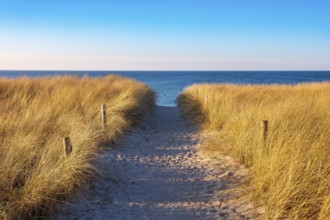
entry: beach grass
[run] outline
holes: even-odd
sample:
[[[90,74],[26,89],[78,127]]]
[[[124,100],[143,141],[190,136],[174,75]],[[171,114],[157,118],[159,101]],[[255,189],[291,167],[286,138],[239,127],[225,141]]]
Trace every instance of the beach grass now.
[[[261,215],[261,219],[329,219],[330,213],[330,82],[292,85],[215,85],[207,84],[193,85],[185,89],[177,98],[177,102],[182,114],[188,122],[197,127],[202,131],[212,134],[210,139],[199,149],[208,156],[219,153],[230,155],[237,161],[249,168],[249,179],[246,189],[252,192],[253,201],[256,207],[263,207],[264,211]],[[268,120],[268,129],[266,133],[262,126],[264,120]]]
[[[105,147],[109,147],[131,127],[137,124],[154,106],[155,93],[145,85],[130,79],[113,75],[97,78],[66,76],[31,78],[23,77],[14,79],[0,78],[0,219],[34,219],[43,218],[56,212],[58,206],[72,196],[78,193],[91,179],[98,174],[93,162]],[[106,104],[107,116],[107,127],[103,126],[101,119],[101,104]],[[72,147],[71,154],[66,154],[63,145],[63,137],[69,137]]]

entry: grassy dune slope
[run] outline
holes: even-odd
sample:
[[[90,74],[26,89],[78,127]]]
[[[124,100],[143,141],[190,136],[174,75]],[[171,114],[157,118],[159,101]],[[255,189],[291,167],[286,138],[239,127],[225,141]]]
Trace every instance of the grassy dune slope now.
[[[41,217],[54,211],[59,203],[78,191],[96,172],[91,162],[97,155],[101,147],[114,141],[130,127],[139,121],[154,106],[154,93],[144,84],[125,78],[117,76],[109,76],[101,78],[79,78],[67,76],[48,78],[36,78],[0,79],[0,219],[27,219]],[[64,136],[69,136],[73,146],[73,152],[65,159],[62,142]],[[108,125],[104,131],[101,125],[101,107],[103,103],[107,105]]]
[[[329,219],[330,213],[330,83],[313,83],[293,86],[284,85],[256,86],[248,85],[244,86],[226,85],[194,85],[188,88],[178,97],[177,101],[183,115],[189,121],[205,131],[213,131],[213,138],[202,150],[208,153],[220,152],[233,156],[236,160],[250,168],[251,174],[250,186],[253,191],[254,202],[265,207],[265,212],[262,216],[266,219],[277,219],[283,217],[291,219]],[[269,120],[268,140],[263,143],[262,132],[260,124],[262,120]]]

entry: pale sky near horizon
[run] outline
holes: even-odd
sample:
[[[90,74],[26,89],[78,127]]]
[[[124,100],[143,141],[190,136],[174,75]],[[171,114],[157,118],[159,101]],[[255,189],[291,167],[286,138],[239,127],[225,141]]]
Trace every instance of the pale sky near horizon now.
[[[0,0],[0,70],[330,70],[330,1],[324,0],[163,0],[156,1],[146,0],[89,0],[60,0],[54,1],[32,0]]]

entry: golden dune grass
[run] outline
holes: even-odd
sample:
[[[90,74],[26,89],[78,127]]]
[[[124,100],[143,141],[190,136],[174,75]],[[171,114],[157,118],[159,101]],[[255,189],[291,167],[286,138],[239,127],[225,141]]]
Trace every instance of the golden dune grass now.
[[[233,156],[236,160],[250,168],[250,174],[249,189],[252,189],[254,201],[257,207],[261,205],[265,207],[265,211],[261,217],[265,219],[279,219],[283,218],[294,219],[330,219],[330,82],[320,83],[303,84],[294,86],[284,85],[271,85],[267,86],[259,85],[194,85],[188,88],[178,97],[177,102],[184,117],[205,131],[212,131],[216,134],[208,144],[201,150],[207,153],[221,152]],[[262,130],[260,124],[262,120],[269,120],[269,129],[267,141],[263,143]]]
[[[66,76],[49,78],[36,78],[0,79],[0,219],[28,219],[42,217],[55,211],[58,204],[74,194],[97,173],[92,162],[100,151],[101,146],[108,146],[127,130],[131,126],[138,122],[154,105],[154,93],[144,84],[122,77],[112,75],[100,78],[81,78]],[[73,147],[72,153],[65,159],[62,141],[65,136],[70,136]],[[101,124],[100,110],[103,103],[107,105],[108,126],[104,131]]]

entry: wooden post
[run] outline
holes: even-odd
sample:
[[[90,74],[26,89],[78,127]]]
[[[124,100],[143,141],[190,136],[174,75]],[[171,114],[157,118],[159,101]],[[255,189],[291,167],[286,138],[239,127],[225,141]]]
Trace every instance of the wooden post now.
[[[63,145],[66,158],[67,157],[69,156],[72,151],[72,147],[71,142],[69,137],[65,137],[64,139],[63,137]]]
[[[263,141],[266,141],[267,140],[268,132],[268,122],[267,120],[263,120],[261,123],[262,130],[261,130]]]
[[[107,119],[106,110],[106,106],[107,105],[103,104],[101,106],[101,119],[103,128],[106,128],[107,124]]]

